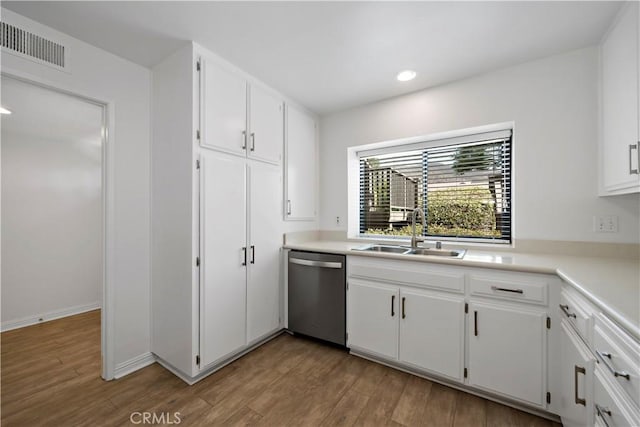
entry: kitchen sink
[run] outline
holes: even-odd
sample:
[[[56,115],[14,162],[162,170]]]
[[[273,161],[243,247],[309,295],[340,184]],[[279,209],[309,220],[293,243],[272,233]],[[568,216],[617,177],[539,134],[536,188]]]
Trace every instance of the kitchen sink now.
[[[435,256],[453,258],[463,258],[466,251],[464,250],[453,250],[437,249],[421,248],[410,250],[405,254],[414,255],[418,255]]]
[[[380,245],[371,245],[366,247],[358,248],[353,249],[355,250],[362,251],[375,252],[386,253],[405,254],[409,252],[411,248],[405,247],[396,246]]]
[[[414,255],[433,256],[462,259],[466,251],[464,250],[453,250],[430,248],[422,248],[412,249],[408,247],[385,245],[370,245],[365,247],[355,248],[353,250],[369,252],[388,253],[406,255]]]

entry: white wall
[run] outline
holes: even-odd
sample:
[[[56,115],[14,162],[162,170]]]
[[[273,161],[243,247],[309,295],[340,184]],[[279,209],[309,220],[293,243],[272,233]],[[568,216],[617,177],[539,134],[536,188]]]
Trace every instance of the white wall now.
[[[99,307],[102,293],[102,215],[101,192],[101,144],[87,147],[79,141],[46,139],[28,134],[16,134],[2,130],[2,252],[3,258],[2,281],[2,327],[24,326],[24,322],[31,323],[41,317],[46,319]],[[101,130],[98,126],[98,143]]]
[[[321,228],[346,230],[347,206],[347,147],[370,143],[505,122],[515,122],[514,139],[514,238],[519,239],[539,239],[638,243],[640,239],[640,205],[638,195],[599,198],[597,175],[598,103],[598,51],[592,47],[508,68],[472,78],[322,117],[321,126]],[[596,233],[592,231],[592,215],[606,215],[619,216],[619,233]],[[342,224],[336,225],[336,216],[341,216]]]
[[[149,202],[150,186],[149,161],[150,139],[150,71],[144,68],[2,8],[3,21],[60,41],[70,49],[71,72],[67,73],[8,54],[2,53],[2,71],[58,88],[109,103],[110,118],[109,151],[113,156],[110,164],[113,181],[106,190],[113,202],[107,220],[112,226],[113,240],[108,243],[107,279],[113,292],[113,314],[114,360],[117,365],[149,352],[150,342],[149,288],[150,274],[150,240]]]

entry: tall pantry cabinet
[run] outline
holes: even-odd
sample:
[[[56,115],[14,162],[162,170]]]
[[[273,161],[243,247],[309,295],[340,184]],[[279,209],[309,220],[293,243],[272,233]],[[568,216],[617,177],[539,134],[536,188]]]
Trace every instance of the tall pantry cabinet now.
[[[194,382],[271,336],[282,328],[280,277],[283,205],[282,158],[284,123],[284,103],[279,95],[195,44],[189,44],[153,68],[152,215],[152,351],[162,364],[188,382]]]

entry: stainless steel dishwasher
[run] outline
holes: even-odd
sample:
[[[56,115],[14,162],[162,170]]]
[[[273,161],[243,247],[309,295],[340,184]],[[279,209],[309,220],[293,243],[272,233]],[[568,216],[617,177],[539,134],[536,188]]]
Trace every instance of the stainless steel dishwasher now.
[[[346,256],[340,255],[298,251],[290,251],[288,266],[288,329],[292,332],[317,338],[341,345],[346,347]]]

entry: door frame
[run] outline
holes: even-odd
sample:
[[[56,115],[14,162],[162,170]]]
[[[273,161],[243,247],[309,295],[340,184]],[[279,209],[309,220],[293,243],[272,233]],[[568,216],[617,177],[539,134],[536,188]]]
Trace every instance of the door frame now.
[[[102,284],[101,324],[101,356],[102,362],[101,377],[106,380],[114,379],[115,374],[114,337],[114,316],[115,240],[115,225],[114,164],[113,160],[115,154],[114,139],[110,136],[115,134],[115,102],[98,99],[89,95],[67,90],[53,82],[44,80],[32,75],[25,77],[20,71],[2,70],[0,76],[4,78],[8,78],[75,98],[82,101],[98,106],[102,109],[102,160],[101,164],[102,186]]]

